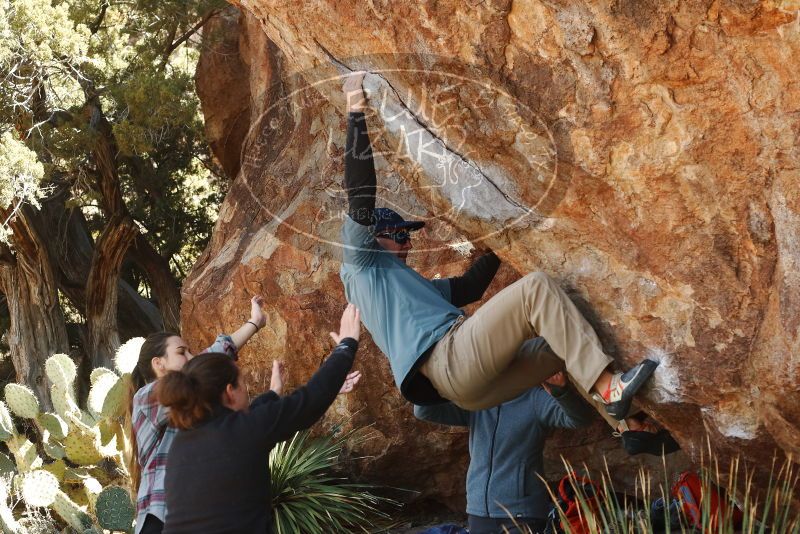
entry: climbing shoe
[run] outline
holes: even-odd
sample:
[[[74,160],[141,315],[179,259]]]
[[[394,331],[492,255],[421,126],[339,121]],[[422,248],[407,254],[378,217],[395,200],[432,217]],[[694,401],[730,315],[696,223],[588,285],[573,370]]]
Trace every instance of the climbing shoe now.
[[[655,361],[646,359],[625,373],[617,373],[613,375],[609,388],[603,395],[595,394],[594,397],[605,405],[605,409],[610,416],[619,421],[628,416],[634,396],[651,376],[658,365]]]
[[[675,452],[681,448],[678,444],[667,430],[662,429],[655,433],[646,431],[626,431],[621,433],[622,444],[624,448],[629,455],[636,455],[644,453],[659,456],[669,454]]]

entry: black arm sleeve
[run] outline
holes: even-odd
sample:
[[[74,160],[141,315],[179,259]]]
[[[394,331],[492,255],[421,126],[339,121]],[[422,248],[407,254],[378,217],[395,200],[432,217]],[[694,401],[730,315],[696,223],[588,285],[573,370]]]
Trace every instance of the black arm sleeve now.
[[[493,279],[500,265],[500,261],[494,253],[489,253],[479,258],[463,276],[450,278],[451,302],[455,307],[461,307],[476,301],[481,298]]]
[[[351,112],[348,116],[347,134],[345,156],[345,165],[344,186],[347,191],[349,207],[348,214],[355,222],[367,226],[373,225],[373,215],[375,206],[376,180],[373,158],[367,127],[365,115],[361,112]]]
[[[353,363],[358,344],[353,338],[345,338],[341,342],[307,383],[289,395],[282,397],[266,394],[272,398],[256,399],[262,401],[252,406],[247,416],[252,419],[254,426],[253,430],[266,444],[279,442],[290,438],[295,432],[308,428],[318,421],[333,402],[338,394]]]
[[[543,400],[537,404],[542,424],[551,428],[562,428],[573,429],[586,426],[592,422],[595,412],[574,389],[570,384],[565,387],[552,387],[553,395],[545,401],[547,393],[541,393]]]

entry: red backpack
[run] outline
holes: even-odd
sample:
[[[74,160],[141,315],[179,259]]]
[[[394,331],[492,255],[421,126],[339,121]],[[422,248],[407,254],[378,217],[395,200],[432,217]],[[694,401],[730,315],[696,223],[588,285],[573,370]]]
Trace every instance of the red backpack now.
[[[548,518],[548,528],[546,532],[553,532],[560,533],[567,532],[571,534],[592,534],[587,519],[587,507],[591,515],[598,511],[598,497],[601,493],[600,489],[587,477],[571,474],[563,477],[558,484],[556,506],[551,511]],[[583,495],[584,505],[576,498],[574,486],[578,487]],[[559,508],[563,514],[559,514]]]
[[[694,472],[683,472],[672,488],[672,494],[679,502],[685,516],[689,522],[690,526],[697,528],[702,528],[704,499],[703,490],[703,482],[698,474]],[[715,486],[709,483],[708,490],[708,496],[710,500],[708,506],[709,521],[707,526],[709,530],[716,531],[720,520],[730,517],[734,528],[741,526],[743,519],[742,511],[732,503],[725,493]]]

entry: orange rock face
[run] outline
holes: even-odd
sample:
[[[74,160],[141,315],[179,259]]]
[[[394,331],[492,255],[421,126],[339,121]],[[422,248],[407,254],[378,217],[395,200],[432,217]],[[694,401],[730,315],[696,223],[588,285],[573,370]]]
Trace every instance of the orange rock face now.
[[[202,61],[197,78],[211,139],[241,139],[216,146],[218,157],[235,176],[210,244],[184,286],[183,333],[197,345],[245,321],[247,296],[258,292],[268,299],[269,324],[242,354],[254,389],[267,386],[272,358],[284,358],[296,384],[306,379],[331,347],[326,333],[334,328],[344,302],[339,276],[338,230],[346,201],[341,190],[344,117],[339,75],[353,69],[364,69],[382,204],[429,223],[409,262],[427,276],[458,274],[469,264],[469,247],[493,248],[506,264],[492,291],[524,272],[545,270],[568,288],[622,368],[648,356],[662,362],[642,405],[672,431],[690,457],[699,458],[706,435],[723,458],[739,455],[766,466],[775,452],[800,454],[800,80],[800,21],[792,2],[541,2],[533,0],[470,2],[307,1],[248,0],[239,6],[248,16],[221,32],[240,53],[223,70]],[[363,475],[429,493],[454,504],[463,496],[464,433],[415,423],[409,406],[395,390],[385,359],[368,340],[357,364],[365,373],[363,388],[336,403],[329,419],[351,418],[355,425],[373,424],[374,438],[355,452],[375,457],[358,468]],[[247,116],[248,132],[236,121]]]

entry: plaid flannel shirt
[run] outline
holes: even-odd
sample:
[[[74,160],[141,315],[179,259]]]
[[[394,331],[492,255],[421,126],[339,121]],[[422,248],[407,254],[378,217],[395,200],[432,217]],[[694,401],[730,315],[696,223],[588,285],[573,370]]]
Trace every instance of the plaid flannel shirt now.
[[[141,469],[141,478],[137,498],[136,534],[139,534],[148,513],[164,522],[166,514],[164,485],[167,455],[177,431],[175,428],[168,426],[168,409],[158,403],[154,389],[156,380],[139,389],[134,396],[132,411],[132,426],[138,449],[138,458]],[[230,355],[233,359],[237,359],[237,349],[231,337],[223,334],[218,336],[213,345],[200,353],[218,352]]]

